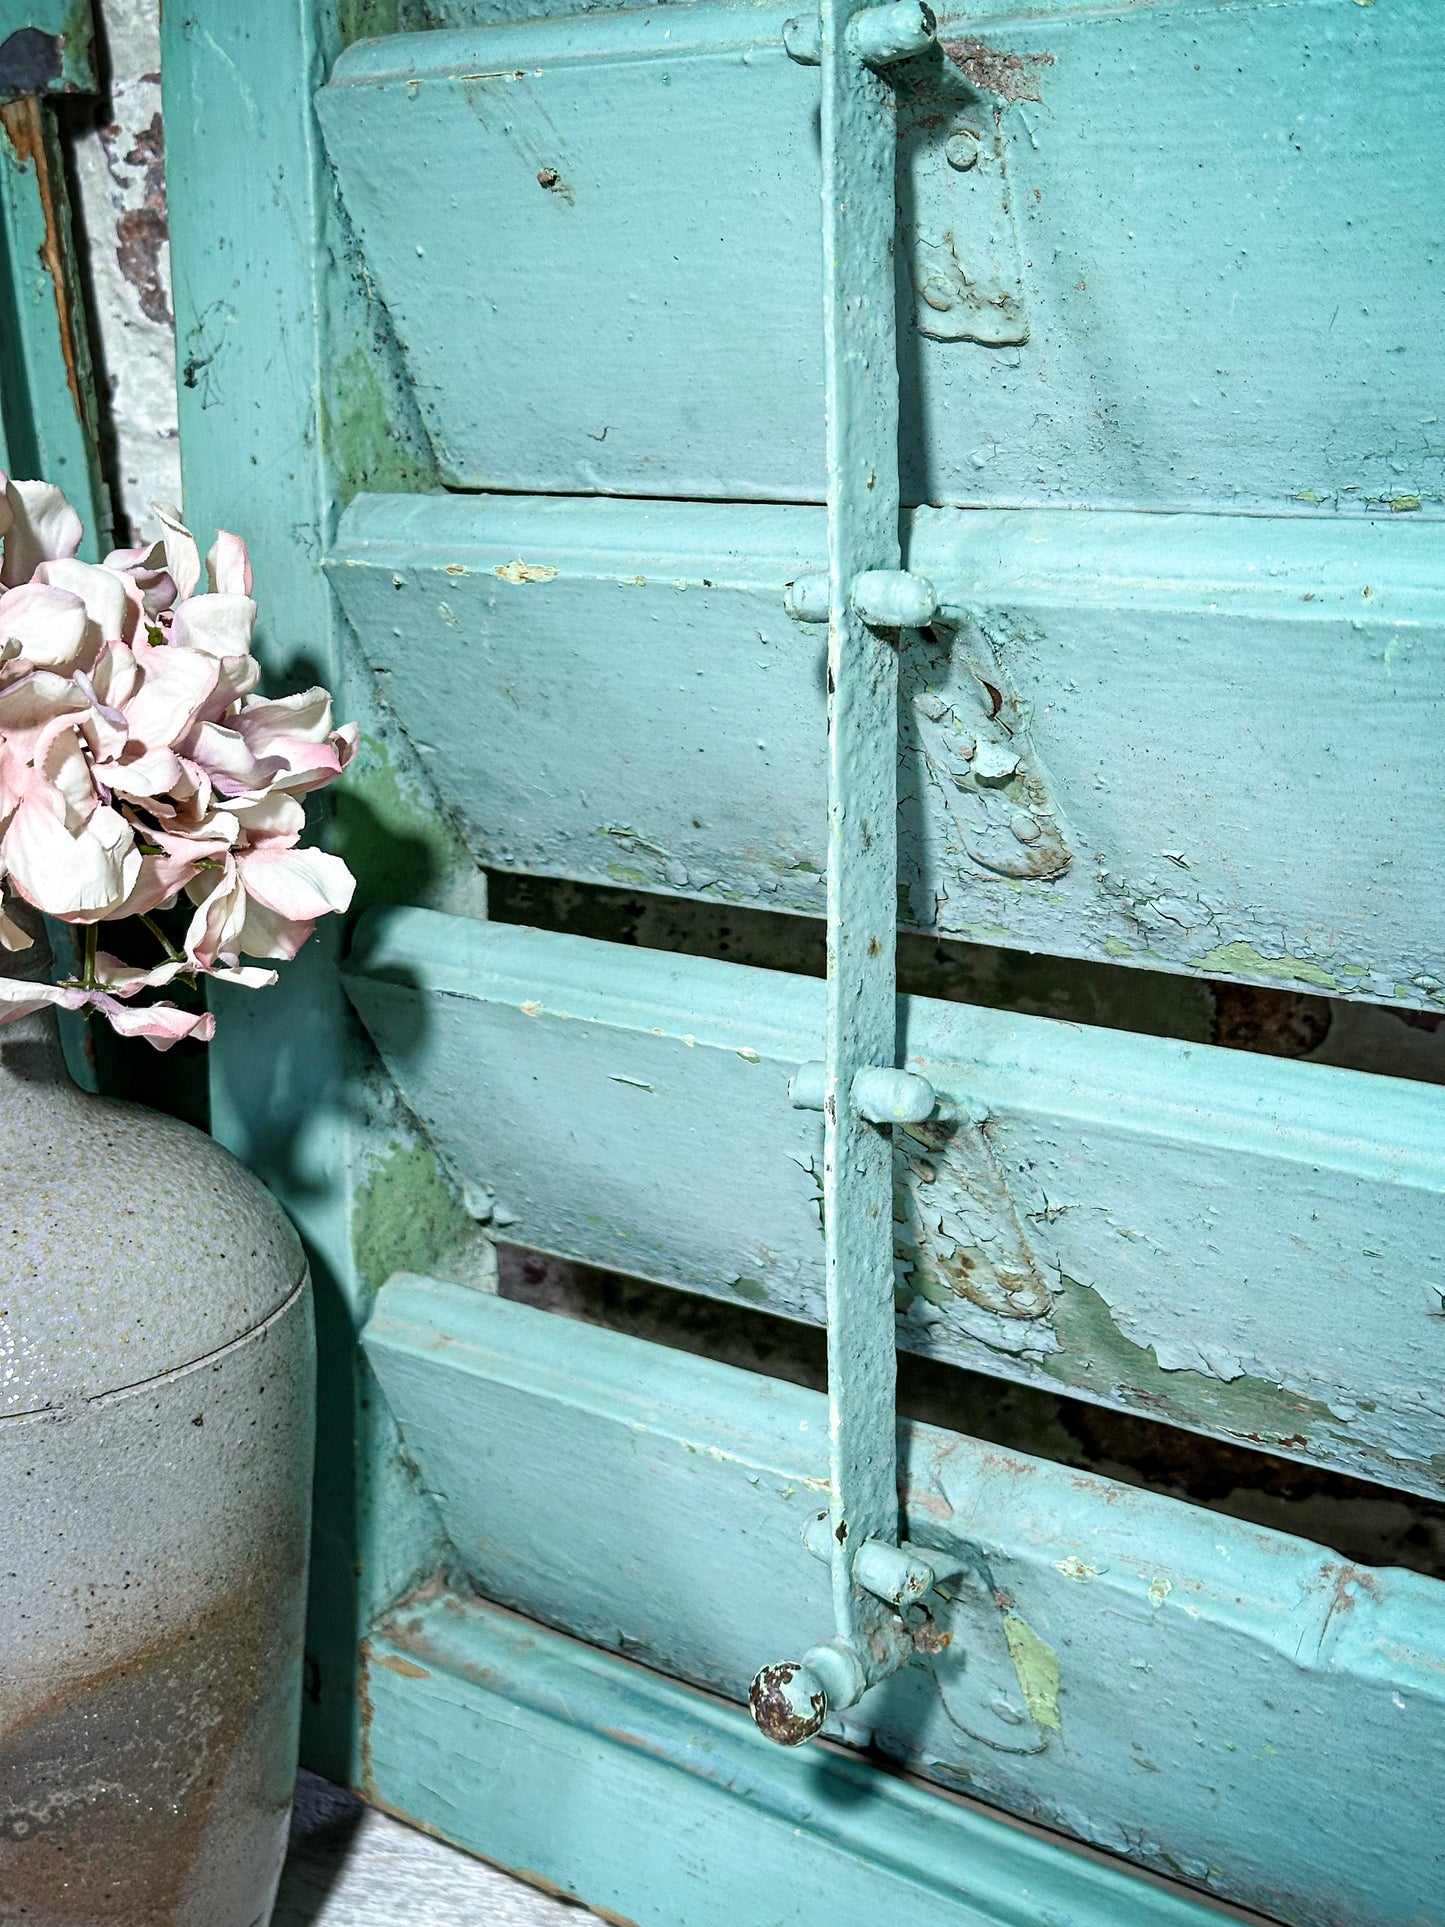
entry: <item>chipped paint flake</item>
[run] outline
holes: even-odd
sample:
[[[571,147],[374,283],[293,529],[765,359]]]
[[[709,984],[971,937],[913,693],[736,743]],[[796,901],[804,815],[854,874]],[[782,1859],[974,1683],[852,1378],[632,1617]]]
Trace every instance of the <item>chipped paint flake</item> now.
[[[529,564],[519,557],[511,562],[496,566],[492,572],[499,578],[515,585],[548,581],[557,577],[558,571],[554,566],[540,564]]]
[[[1057,1653],[1018,1614],[1007,1612],[1003,1615],[1003,1626],[1010,1656],[1028,1710],[1036,1726],[1062,1735],[1059,1705],[1059,1667]]]
[[[1053,1562],[1055,1570],[1071,1580],[1082,1581],[1099,1576],[1100,1568],[1083,1560],[1077,1554],[1071,1554],[1062,1560]]]
[[[1147,1595],[1151,1604],[1156,1608],[1162,1606],[1172,1590],[1172,1581],[1163,1575],[1157,1575],[1150,1581],[1147,1591]]]
[[[519,1007],[522,1013],[530,1017],[540,1015],[543,1009],[542,1002],[535,1000],[524,1000]]]

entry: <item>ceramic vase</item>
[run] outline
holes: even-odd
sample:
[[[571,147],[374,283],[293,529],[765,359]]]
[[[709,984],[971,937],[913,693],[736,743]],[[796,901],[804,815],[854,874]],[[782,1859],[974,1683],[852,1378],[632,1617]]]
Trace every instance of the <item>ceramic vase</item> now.
[[[66,1075],[53,1014],[45,1011],[0,1029],[0,1923],[38,1927],[266,1927],[285,1845],[296,1752],[314,1407],[314,1343],[309,1283],[299,1240],[277,1206],[245,1168],[204,1134],[155,1112],[81,1092]],[[44,941],[3,961],[7,975],[44,974]]]

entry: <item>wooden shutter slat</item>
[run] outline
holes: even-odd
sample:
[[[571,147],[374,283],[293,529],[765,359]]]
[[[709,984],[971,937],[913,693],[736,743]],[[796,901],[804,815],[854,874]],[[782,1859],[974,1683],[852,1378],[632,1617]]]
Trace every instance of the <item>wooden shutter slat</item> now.
[[[1445,1091],[1391,1079],[921,999],[900,1000],[900,1062],[928,1076],[952,1125],[896,1138],[899,1341],[907,1348],[1021,1382],[1048,1386],[1430,1495],[1445,1491],[1445,1334],[1440,1285],[1445,1246]],[[451,1168],[476,1193],[494,1196],[505,1236],[525,1244],[812,1322],[821,1320],[820,1117],[789,1106],[788,1078],[821,1051],[822,985],[777,973],[411,910],[368,917],[348,986],[403,1094]]]

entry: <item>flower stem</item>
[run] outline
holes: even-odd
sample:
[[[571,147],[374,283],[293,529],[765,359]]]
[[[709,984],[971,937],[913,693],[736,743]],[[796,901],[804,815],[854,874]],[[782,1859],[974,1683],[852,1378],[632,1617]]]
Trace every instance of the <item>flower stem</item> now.
[[[85,940],[83,988],[92,989],[96,986],[95,970],[98,934],[98,927],[94,922],[85,926]]]
[[[150,915],[142,913],[138,918],[155,937],[165,951],[168,961],[175,962],[181,960],[182,954],[171,942],[164,931]]]

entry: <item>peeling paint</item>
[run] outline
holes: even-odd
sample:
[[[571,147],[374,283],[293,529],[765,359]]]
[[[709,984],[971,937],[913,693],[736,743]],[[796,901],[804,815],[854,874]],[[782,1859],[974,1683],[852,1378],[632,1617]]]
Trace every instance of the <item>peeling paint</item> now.
[[[491,572],[501,579],[515,585],[549,581],[557,577],[558,571],[554,566],[539,564],[529,564],[520,557],[509,563],[496,566]]]
[[[1059,1664],[1056,1652],[1016,1613],[1004,1612],[1003,1625],[1009,1653],[1028,1711],[1036,1726],[1063,1735],[1059,1707]]]
[[[1307,960],[1287,953],[1274,957],[1265,956],[1247,941],[1235,941],[1222,944],[1192,960],[1193,967],[1205,973],[1294,982],[1304,982],[1325,990],[1347,993],[1350,986],[1345,986],[1334,976]]]
[[[375,1162],[366,1181],[356,1190],[352,1222],[352,1248],[358,1274],[373,1293],[396,1271],[443,1276],[482,1235],[474,1219],[466,1212],[430,1147],[421,1141],[396,1145]]]
[[[1071,1387],[1174,1422],[1201,1427],[1268,1449],[1303,1450],[1322,1426],[1337,1435],[1341,1429],[1326,1405],[1245,1372],[1228,1381],[1191,1368],[1167,1370],[1150,1347],[1137,1345],[1119,1328],[1102,1293],[1064,1276],[1055,1303],[1053,1322],[1061,1347],[1042,1361],[1049,1376]]]
[[[1043,102],[1040,81],[1043,70],[1054,64],[1054,55],[1046,52],[1021,52],[993,47],[979,37],[968,36],[957,38],[940,38],[939,44],[946,56],[973,86],[1010,103],[1024,101]]]
[[[431,480],[430,472],[398,427],[378,370],[379,362],[360,343],[339,360],[321,398],[321,428],[323,444],[338,474],[340,496],[346,501],[363,489],[369,492],[410,491]]]

